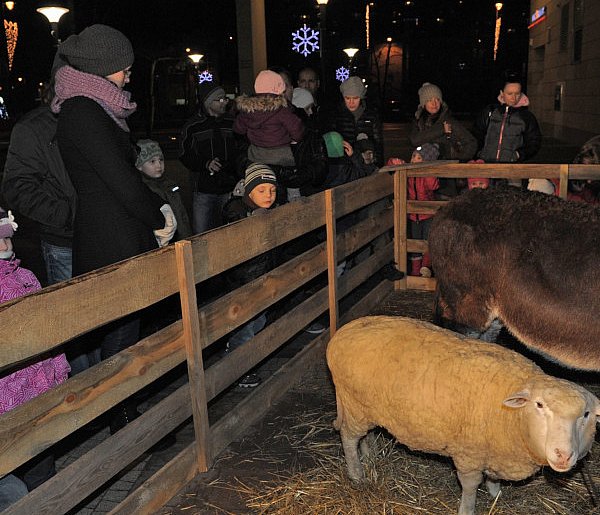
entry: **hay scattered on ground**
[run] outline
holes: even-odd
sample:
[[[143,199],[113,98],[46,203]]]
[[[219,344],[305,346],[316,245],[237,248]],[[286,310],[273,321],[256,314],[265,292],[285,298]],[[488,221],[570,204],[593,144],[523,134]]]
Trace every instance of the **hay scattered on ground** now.
[[[277,422],[287,422],[273,438],[286,438],[297,452],[311,456],[315,466],[289,473],[279,473],[253,484],[238,485],[239,491],[243,490],[247,506],[253,513],[279,515],[346,514],[445,514],[457,512],[461,491],[451,460],[437,456],[412,452],[397,443],[386,432],[377,432],[372,450],[372,456],[363,460],[367,481],[358,489],[348,478],[338,433],[330,426],[336,412],[311,412],[298,413],[296,417],[283,417]],[[505,483],[498,498],[492,499],[482,485],[478,493],[477,512],[492,515],[516,515],[547,514],[568,515],[597,513],[582,474],[580,465],[571,474],[560,474],[544,470],[529,480],[517,483]],[[600,467],[596,454],[586,458],[592,480],[600,485]]]

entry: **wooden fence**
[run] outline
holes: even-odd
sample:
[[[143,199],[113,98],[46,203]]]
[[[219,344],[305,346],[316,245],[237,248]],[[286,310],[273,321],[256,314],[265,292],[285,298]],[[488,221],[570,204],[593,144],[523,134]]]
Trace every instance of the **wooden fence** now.
[[[404,201],[407,197],[406,183],[407,177],[432,176],[443,178],[460,178],[477,177],[511,179],[545,178],[546,179],[559,179],[559,197],[566,199],[568,180],[600,180],[600,165],[548,164],[483,164],[471,163],[465,164],[449,161],[438,161],[434,164],[428,163],[382,167],[380,173],[397,171],[397,179],[395,183],[395,199],[399,203],[397,223],[395,227],[396,252],[395,257],[399,270],[407,271],[407,253],[422,253],[428,251],[427,241],[408,238],[407,227],[407,213],[434,214],[446,201]],[[408,276],[397,284],[397,288],[406,289],[435,290],[436,278],[429,278]]]
[[[263,416],[267,409],[295,383],[312,363],[324,358],[325,344],[340,324],[366,314],[395,288],[432,289],[435,279],[408,277],[394,283],[378,280],[376,272],[394,259],[400,270],[406,270],[406,253],[427,250],[426,242],[407,239],[407,212],[434,213],[441,202],[406,202],[406,177],[432,174],[439,177],[561,177],[561,194],[565,196],[567,178],[599,179],[600,166],[568,165],[461,165],[454,163],[390,166],[373,176],[280,207],[264,215],[252,217],[50,287],[0,306],[0,323],[4,329],[0,350],[0,373],[36,359],[109,322],[144,309],[172,295],[180,294],[182,319],[149,336],[128,349],[71,378],[55,388],[3,415],[0,420],[0,477],[42,452],[181,364],[187,361],[188,382],[9,508],[5,513],[65,514],[134,461],[150,447],[192,416],[196,440],[129,496],[112,513],[150,513],[158,509],[199,472],[207,471],[215,457]],[[222,418],[209,425],[207,404],[327,310],[331,329],[313,340]],[[285,245],[318,230],[322,236],[320,242],[259,278],[204,305],[197,307],[196,290],[204,287],[207,280],[263,252]],[[272,322],[251,341],[206,368],[202,352],[235,329],[324,274],[328,276],[322,287]],[[371,254],[338,278],[335,266],[348,256],[368,247]]]

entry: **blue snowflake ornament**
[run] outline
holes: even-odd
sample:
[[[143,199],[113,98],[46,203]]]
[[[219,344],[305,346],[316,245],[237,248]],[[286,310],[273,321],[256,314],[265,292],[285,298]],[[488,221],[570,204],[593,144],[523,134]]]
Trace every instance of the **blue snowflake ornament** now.
[[[212,82],[213,80],[213,75],[207,70],[204,71],[198,74],[198,80],[199,84],[203,83],[204,82]]]
[[[342,66],[336,70],[336,80],[343,82],[349,78],[350,74],[350,73],[349,69],[348,69],[343,66]]]
[[[298,31],[292,33],[293,40],[292,43],[292,49],[306,57],[309,54],[319,50],[319,31],[316,31],[304,24]]]

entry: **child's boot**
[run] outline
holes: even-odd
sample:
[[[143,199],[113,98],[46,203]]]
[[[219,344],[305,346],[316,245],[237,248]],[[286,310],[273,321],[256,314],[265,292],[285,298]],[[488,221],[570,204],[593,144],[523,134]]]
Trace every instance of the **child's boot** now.
[[[420,270],[422,266],[422,257],[419,255],[415,256],[412,256],[409,258],[410,262],[410,275],[413,276],[419,276],[420,274]]]

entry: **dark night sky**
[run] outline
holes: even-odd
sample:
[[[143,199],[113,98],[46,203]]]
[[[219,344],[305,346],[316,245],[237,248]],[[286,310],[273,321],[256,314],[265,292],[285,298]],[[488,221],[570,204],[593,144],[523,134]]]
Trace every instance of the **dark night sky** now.
[[[73,10],[61,19],[60,32],[62,39],[92,23],[104,23],[118,28],[130,37],[136,51],[136,68],[158,56],[183,55],[186,46],[205,54],[212,67],[219,70],[223,81],[234,84],[237,80],[237,53],[235,0],[70,0],[62,3]],[[490,61],[494,19],[494,2],[475,0],[401,0],[375,0],[372,12],[372,43],[384,42],[387,35],[399,42],[410,42],[416,53],[413,62],[415,84],[426,80],[443,82],[464,73],[475,74],[475,61]],[[23,76],[27,85],[23,88],[30,93],[37,83],[47,78],[55,51],[47,22],[43,16],[35,12],[35,8],[43,4],[42,0],[17,0],[15,9],[8,15],[18,21],[20,31],[12,77]],[[304,23],[317,29],[318,11],[315,0],[265,0],[269,65],[278,64],[297,70],[305,64],[319,65],[317,56],[303,57],[291,51],[291,33]],[[328,54],[334,60],[344,59],[340,50],[346,46],[364,47],[364,25],[365,0],[330,0],[327,9]],[[503,32],[503,42],[496,67],[520,67],[527,57],[527,34],[526,23],[529,12],[529,0],[506,0],[503,9],[504,18],[503,31],[512,26],[513,32]],[[467,72],[457,72],[458,63],[467,63]],[[477,39],[482,39],[481,50],[477,54]],[[2,81],[6,84],[6,69],[2,69]],[[457,88],[468,82],[466,75]]]

